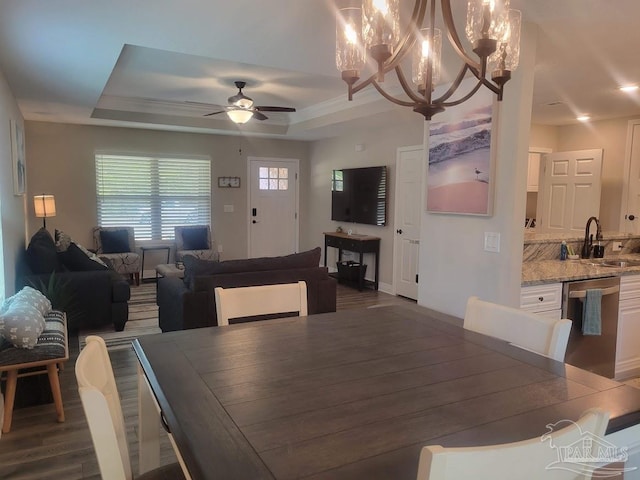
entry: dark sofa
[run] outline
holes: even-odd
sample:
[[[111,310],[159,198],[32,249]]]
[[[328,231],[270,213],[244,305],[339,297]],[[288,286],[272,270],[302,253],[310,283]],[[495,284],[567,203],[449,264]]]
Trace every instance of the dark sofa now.
[[[122,331],[128,319],[128,301],[130,297],[130,287],[128,282],[122,275],[91,259],[81,247],[74,243],[69,244],[64,252],[58,252],[50,233],[45,229],[40,229],[32,238],[23,258],[19,263],[19,270],[17,280],[17,288],[28,285],[43,291],[58,308],[66,311],[69,331],[74,332],[84,328],[91,328],[112,324],[116,331]]]
[[[327,267],[319,267],[321,248],[317,248],[309,251],[281,257],[268,257],[218,262],[200,260],[190,256],[184,257],[185,271],[184,279],[175,277],[165,277],[158,280],[157,302],[159,307],[159,325],[163,332],[217,325],[214,287],[226,288],[297,282],[301,280],[307,283],[308,314],[331,312],[336,311],[336,280],[328,275]]]

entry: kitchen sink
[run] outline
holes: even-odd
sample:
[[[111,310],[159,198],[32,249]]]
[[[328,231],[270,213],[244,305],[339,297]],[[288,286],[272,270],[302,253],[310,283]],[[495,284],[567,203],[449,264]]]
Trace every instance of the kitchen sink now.
[[[640,266],[640,260],[626,260],[604,259],[585,259],[587,264],[591,265],[604,267],[619,268],[631,267]]]

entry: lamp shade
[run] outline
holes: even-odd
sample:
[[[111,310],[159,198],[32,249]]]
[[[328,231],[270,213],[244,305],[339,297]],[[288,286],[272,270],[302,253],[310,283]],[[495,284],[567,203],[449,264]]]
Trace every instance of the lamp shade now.
[[[35,195],[34,198],[34,202],[35,216],[39,218],[45,218],[52,217],[56,216],[56,211],[55,200],[54,195]]]
[[[238,109],[228,110],[226,113],[233,122],[239,124],[243,124],[248,122],[252,118],[253,114],[252,110],[247,110],[240,108]]]

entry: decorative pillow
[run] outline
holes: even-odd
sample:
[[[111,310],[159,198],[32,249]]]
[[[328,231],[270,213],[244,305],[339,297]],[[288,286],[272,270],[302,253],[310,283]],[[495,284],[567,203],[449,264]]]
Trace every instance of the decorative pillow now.
[[[183,246],[184,250],[205,250],[209,248],[208,231],[208,227],[190,227],[182,229]]]
[[[55,244],[51,235],[46,229],[42,228],[31,238],[27,251],[27,263],[32,272],[38,274],[46,274],[62,270],[57,254]]]
[[[40,292],[30,287],[25,287],[19,292],[13,296],[7,310],[0,315],[0,335],[13,344],[16,348],[26,348],[30,349],[35,346],[40,335],[45,327],[45,321],[44,314],[51,310],[51,305],[48,299]]]
[[[72,242],[69,246],[66,251],[60,253],[63,264],[71,271],[82,271],[105,270],[109,268],[94,254],[92,254],[78,244]]]
[[[90,251],[81,245],[77,243],[74,242],[77,247],[91,260],[107,268],[109,268],[109,267],[98,255],[93,252]]]
[[[64,232],[56,229],[55,232],[55,245],[57,252],[64,252],[70,247],[68,246],[73,242],[70,236]]]
[[[121,230],[100,230],[100,236],[103,253],[107,254],[114,253],[124,253],[130,251],[128,233],[126,229]]]

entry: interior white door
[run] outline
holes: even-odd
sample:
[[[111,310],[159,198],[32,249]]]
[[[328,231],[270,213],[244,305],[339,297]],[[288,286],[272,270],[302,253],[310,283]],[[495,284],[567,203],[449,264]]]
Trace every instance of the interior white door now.
[[[541,232],[567,233],[574,232],[583,232],[588,218],[592,216],[599,216],[601,189],[602,149],[585,150],[551,153],[542,156],[543,168],[543,173],[540,177],[540,183],[537,206],[537,229]]]
[[[629,121],[629,126],[627,142],[627,149],[625,162],[625,171],[628,171],[627,181],[624,186],[626,190],[626,195],[623,194],[620,224],[620,230],[627,233],[640,234],[640,126],[640,120]]]
[[[394,228],[396,233],[394,243],[394,282],[396,294],[417,300],[418,290],[419,245],[421,216],[423,167],[425,156],[424,147],[420,146],[399,148],[397,152],[396,165],[395,202]]]
[[[249,258],[292,254],[298,250],[298,180],[299,160],[293,159],[249,158],[250,179],[249,200]]]

